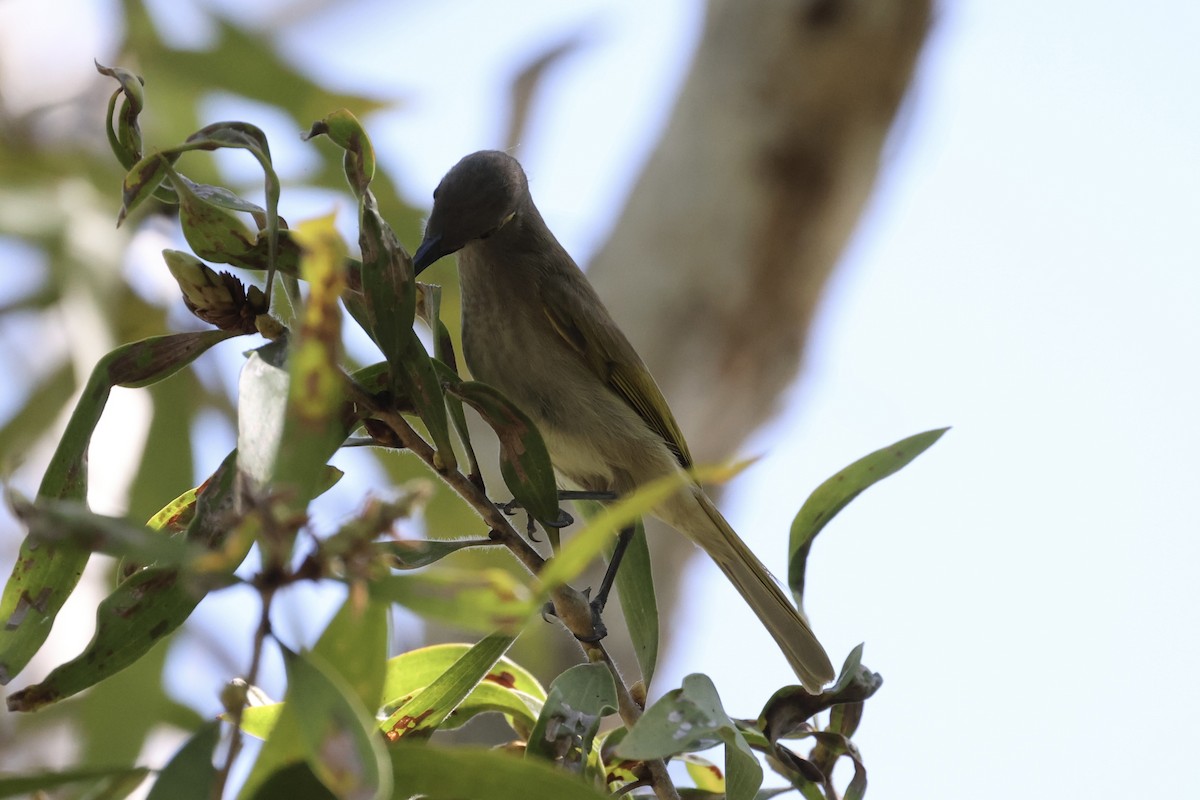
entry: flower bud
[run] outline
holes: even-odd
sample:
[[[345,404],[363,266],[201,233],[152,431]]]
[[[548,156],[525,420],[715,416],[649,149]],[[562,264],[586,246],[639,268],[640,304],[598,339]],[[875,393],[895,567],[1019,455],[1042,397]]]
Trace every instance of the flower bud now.
[[[173,250],[164,250],[163,255],[169,269],[179,285],[187,308],[199,318],[223,330],[236,330],[246,334],[256,332],[255,318],[266,311],[265,295],[254,286],[249,297],[242,282],[228,272],[217,273],[201,261],[190,254]]]

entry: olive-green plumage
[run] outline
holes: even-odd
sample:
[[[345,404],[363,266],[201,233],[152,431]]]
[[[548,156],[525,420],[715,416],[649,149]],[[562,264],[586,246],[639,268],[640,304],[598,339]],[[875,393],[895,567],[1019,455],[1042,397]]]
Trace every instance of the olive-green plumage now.
[[[423,240],[413,259],[418,272],[445,255],[457,252],[462,286],[464,357],[474,377],[495,386],[534,420],[544,437],[557,473],[579,489],[626,493],[647,482],[692,464],[686,442],[658,386],[577,265],[549,230],[533,202],[523,170],[514,158],[499,151],[482,151],[465,157],[447,173],[434,193],[434,205]],[[689,537],[708,553],[767,627],[803,684],[814,692],[835,676],[830,662],[811,629],[767,571],[698,486],[692,485],[658,507],[653,514]]]

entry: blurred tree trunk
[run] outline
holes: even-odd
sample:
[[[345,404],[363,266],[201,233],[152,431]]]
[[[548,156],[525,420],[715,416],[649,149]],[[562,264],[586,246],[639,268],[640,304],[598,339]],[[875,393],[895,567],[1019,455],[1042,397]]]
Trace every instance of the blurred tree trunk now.
[[[590,278],[662,387],[700,464],[727,458],[776,411],[781,393],[797,378],[811,320],[823,287],[852,232],[873,187],[887,136],[909,85],[931,17],[931,0],[711,0],[704,34],[670,122],[633,191],[611,237],[589,266]],[[677,595],[678,563],[690,547],[681,536],[654,536],[660,601],[669,610]]]

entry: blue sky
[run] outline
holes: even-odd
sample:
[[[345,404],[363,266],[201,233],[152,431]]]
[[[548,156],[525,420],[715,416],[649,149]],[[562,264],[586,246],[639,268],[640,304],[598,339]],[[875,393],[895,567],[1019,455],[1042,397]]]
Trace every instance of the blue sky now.
[[[866,662],[886,678],[857,735],[876,797],[1124,796],[1169,793],[1196,744],[1200,537],[1196,519],[1200,329],[1196,233],[1200,210],[1200,113],[1195,80],[1200,74],[1200,9],[1180,3],[993,2],[944,2],[874,198],[825,298],[802,379],[781,414],[745,448],[766,457],[737,481],[725,504],[734,525],[781,572],[783,534],[802,498],[829,474],[872,449],[921,430],[952,424],[953,430],[909,468],[863,495],[821,535],[810,563],[808,613],[836,659],[863,640]],[[666,115],[700,24],[691,3],[353,3],[284,35],[285,52],[313,54],[317,42],[356,42],[320,49],[319,71],[333,70],[344,86],[407,99],[403,107],[368,120],[384,166],[417,201],[426,201],[444,170],[466,152],[501,143],[505,87],[515,64],[538,43],[586,26],[587,41],[546,86],[521,153],[546,220],[581,262],[607,237],[623,195]],[[714,569],[699,559],[690,567],[692,636],[656,679],[665,690],[692,670],[712,674],[731,714],[753,716],[771,688],[789,681],[789,669]],[[64,81],[94,80],[90,60],[105,38],[102,14],[76,32],[86,59],[54,61]],[[280,122],[271,147],[301,173],[305,156],[291,123]],[[35,3],[10,1],[6,13],[37,31]],[[236,107],[217,97],[210,103],[214,120]],[[259,12],[233,3],[212,3],[240,16]],[[350,15],[370,12],[378,24],[361,28]],[[203,26],[190,25],[178,35],[203,39]]]

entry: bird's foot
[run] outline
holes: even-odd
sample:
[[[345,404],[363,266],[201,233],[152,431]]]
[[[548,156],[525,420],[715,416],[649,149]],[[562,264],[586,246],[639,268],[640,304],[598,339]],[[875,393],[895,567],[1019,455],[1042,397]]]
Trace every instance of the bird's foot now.
[[[547,621],[551,618],[559,618],[577,640],[586,644],[597,644],[609,635],[601,615],[605,604],[601,601],[588,599],[587,604],[587,613],[582,613],[581,604],[568,605],[569,609],[575,609],[574,613],[569,613],[570,619],[565,618],[559,614],[554,602],[547,602],[542,609],[543,619]],[[582,593],[582,600],[590,596],[590,588]],[[580,598],[579,593],[572,592],[575,598]]]
[[[541,521],[543,525],[553,528],[559,529],[567,527],[574,523],[574,519],[572,515],[560,508],[558,518],[552,521]],[[523,506],[516,498],[504,503],[495,503],[496,507],[503,513],[508,516],[515,516],[518,511],[523,510]],[[534,524],[532,516],[529,517],[527,529],[531,532]],[[564,499],[560,492],[560,500]]]

